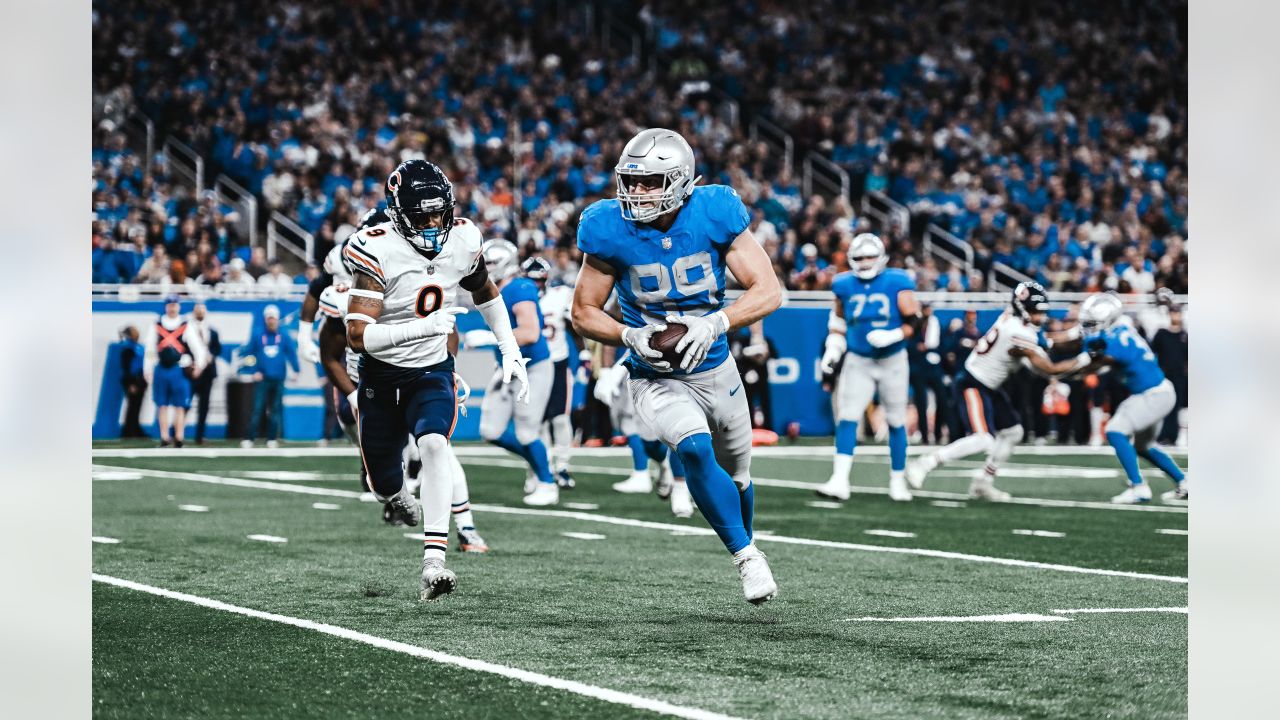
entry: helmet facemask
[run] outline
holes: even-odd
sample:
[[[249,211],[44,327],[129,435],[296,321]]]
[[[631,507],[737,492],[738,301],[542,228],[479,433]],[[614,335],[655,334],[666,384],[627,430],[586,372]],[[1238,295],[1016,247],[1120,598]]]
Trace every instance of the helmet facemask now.
[[[854,238],[849,247],[849,259],[852,270],[855,276],[864,280],[870,280],[882,273],[888,264],[888,258],[882,242],[875,236],[869,233],[863,233]]]
[[[451,205],[442,210],[427,210],[420,208],[399,210],[388,207],[387,213],[401,234],[420,251],[434,253],[440,252],[453,224],[454,209]],[[422,200],[423,205],[444,204],[444,199]],[[440,222],[435,222],[438,217]]]
[[[645,224],[680,207],[691,190],[694,182],[686,174],[682,168],[672,168],[663,173],[647,173],[641,168],[625,168],[620,166],[615,173],[617,195],[624,219]],[[643,179],[648,192],[633,192]],[[652,192],[661,178],[661,192]]]

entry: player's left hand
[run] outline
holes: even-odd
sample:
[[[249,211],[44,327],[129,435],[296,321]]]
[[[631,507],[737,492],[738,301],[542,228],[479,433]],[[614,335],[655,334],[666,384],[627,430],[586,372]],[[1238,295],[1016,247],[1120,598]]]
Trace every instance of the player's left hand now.
[[[529,385],[526,367],[528,360],[517,353],[510,354],[504,353],[502,357],[503,380],[504,384],[510,383],[513,378],[519,381],[522,386],[517,395],[516,400],[528,403]]]
[[[699,366],[705,359],[713,342],[728,330],[728,318],[722,310],[707,316],[669,315],[665,318],[668,324],[676,323],[685,325],[689,330],[676,345],[676,352],[683,353],[679,367],[687,372]]]
[[[877,329],[869,331],[866,336],[867,342],[875,348],[882,348],[893,344],[903,339],[905,334],[901,328],[895,329]]]

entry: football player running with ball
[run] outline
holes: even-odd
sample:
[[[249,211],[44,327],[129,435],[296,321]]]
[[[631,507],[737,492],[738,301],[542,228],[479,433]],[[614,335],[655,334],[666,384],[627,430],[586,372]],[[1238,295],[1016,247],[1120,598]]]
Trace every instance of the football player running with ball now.
[[[355,287],[350,290],[346,323],[348,345],[361,354],[356,397],[361,455],[373,494],[409,526],[424,525],[424,550],[420,590],[421,600],[433,600],[456,589],[456,575],[444,567],[453,483],[453,470],[448,445],[458,414],[453,361],[446,346],[459,314],[467,311],[455,305],[457,287],[467,291],[497,339],[505,383],[518,378],[525,397],[528,384],[522,357],[503,303],[481,259],[482,234],[469,220],[454,217],[453,185],[436,165],[422,160],[408,160],[390,174],[385,189],[389,221],[356,231],[347,241],[342,255],[355,275]],[[415,438],[421,458],[421,506],[404,485],[401,450],[407,433]]]
[[[686,468],[688,487],[704,516],[732,555],[747,601],[758,605],[775,597],[778,589],[764,554],[754,545],[752,534],[754,491],[750,475],[752,431],[749,410],[725,333],[758,321],[780,306],[781,290],[768,257],[748,229],[750,215],[734,189],[721,185],[697,187],[693,150],[679,134],[659,127],[642,131],[628,142],[616,167],[617,197],[592,203],[581,215],[577,240],[584,257],[573,300],[572,323],[579,336],[630,349],[628,387],[637,415],[675,451]],[[676,364],[669,363],[649,342],[654,334],[677,322],[688,329],[673,349],[681,356]],[[724,306],[726,267],[746,290],[735,304]],[[615,287],[622,313],[621,324],[603,309]]]

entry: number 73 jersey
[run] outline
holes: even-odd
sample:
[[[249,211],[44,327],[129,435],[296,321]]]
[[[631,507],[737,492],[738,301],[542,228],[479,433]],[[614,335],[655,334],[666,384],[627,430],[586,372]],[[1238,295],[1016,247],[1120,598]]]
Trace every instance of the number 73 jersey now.
[[[429,259],[418,251],[396,231],[392,223],[382,223],[356,231],[346,240],[343,250],[343,262],[356,274],[362,274],[374,280],[384,295],[380,324],[395,324],[408,322],[445,308],[455,307],[457,289],[461,280],[475,270],[478,264],[483,237],[478,227],[466,219],[457,218],[444,246],[436,257]],[[367,354],[385,363],[403,368],[424,368],[444,362],[448,358],[447,335],[427,337],[415,342]]]
[[[896,329],[904,323],[899,309],[898,298],[900,292],[914,289],[915,283],[906,271],[899,269],[887,269],[867,281],[849,272],[840,273],[832,281],[832,292],[841,303],[844,320],[847,326],[846,336],[848,351],[864,357],[881,358],[893,355],[906,348],[906,340],[900,341],[882,348],[873,347],[866,339],[868,331],[880,329]]]
[[[577,242],[580,250],[610,265],[616,273],[615,287],[624,325],[634,327],[665,324],[667,314],[704,316],[715,312],[724,306],[726,256],[732,243],[749,225],[750,215],[736,192],[726,185],[697,186],[685,202],[671,227],[666,231],[623,219],[616,199],[600,200],[583,211],[579,225]],[[688,373],[678,370],[664,375],[681,375],[706,371],[722,364],[729,355],[727,338],[722,334],[712,345],[703,363]],[[634,352],[626,362],[641,373],[655,373]]]

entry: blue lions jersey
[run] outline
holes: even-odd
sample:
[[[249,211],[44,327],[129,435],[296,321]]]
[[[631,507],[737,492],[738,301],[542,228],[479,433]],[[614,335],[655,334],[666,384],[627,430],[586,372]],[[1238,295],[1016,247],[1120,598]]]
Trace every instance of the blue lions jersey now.
[[[500,293],[507,310],[510,322],[514,329],[517,323],[514,308],[520,302],[532,302],[536,312],[539,330],[538,341],[520,347],[522,356],[529,359],[530,364],[539,362],[550,357],[549,347],[542,331],[545,327],[545,321],[538,303],[539,297],[538,289],[535,283],[527,278],[520,277],[514,279],[501,289]],[[495,347],[499,362],[501,362],[500,354]]]
[[[580,250],[610,265],[618,273],[615,285],[624,324],[631,327],[664,324],[667,314],[709,315],[721,309],[724,303],[726,255],[735,238],[749,226],[750,215],[737,193],[729,186],[711,185],[695,187],[667,232],[622,218],[617,199],[599,200],[582,212],[576,241]],[[729,356],[728,340],[723,335],[714,341],[704,362],[689,372],[698,373],[717,367]],[[657,374],[642,359],[633,355],[627,362],[634,375],[651,377]],[[689,374],[677,369],[671,375]]]
[[[1155,387],[1165,381],[1165,376],[1147,343],[1132,326],[1125,324],[1118,324],[1108,329],[1085,338],[1085,346],[1092,355],[1104,355],[1114,360],[1117,368],[1122,374],[1123,381],[1128,390],[1135,395]]]
[[[832,291],[842,304],[843,318],[847,324],[846,340],[849,351],[864,357],[875,358],[887,357],[906,349],[906,339],[882,348],[875,348],[866,340],[867,332],[877,329],[892,329],[900,327],[903,321],[898,304],[898,296],[901,291],[914,289],[915,283],[906,271],[899,269],[887,269],[869,281],[859,278],[851,271],[838,274],[833,280]]]

